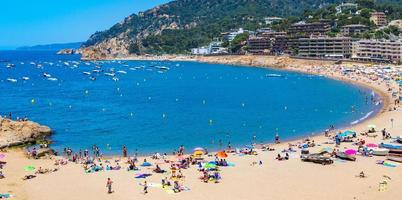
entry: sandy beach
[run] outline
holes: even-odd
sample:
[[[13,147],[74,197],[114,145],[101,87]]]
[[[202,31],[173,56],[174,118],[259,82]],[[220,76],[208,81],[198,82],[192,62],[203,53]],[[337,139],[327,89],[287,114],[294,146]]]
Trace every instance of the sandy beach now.
[[[126,157],[120,160],[121,170],[106,170],[86,174],[83,165],[70,162],[65,165],[54,165],[55,160],[64,158],[58,157],[35,159],[28,159],[22,150],[15,149],[0,153],[5,155],[0,161],[7,162],[2,169],[5,178],[0,180],[0,194],[9,194],[14,195],[10,199],[36,200],[53,199],[68,200],[95,199],[101,200],[105,199],[191,199],[195,200],[216,199],[231,199],[235,200],[256,199],[326,199],[330,200],[357,199],[365,200],[378,199],[402,199],[402,167],[401,163],[386,161],[397,166],[391,167],[377,164],[377,160],[385,160],[385,156],[366,156],[356,155],[356,162],[334,159],[334,163],[330,165],[323,165],[300,161],[300,148],[292,147],[298,151],[289,153],[289,160],[279,161],[275,159],[278,153],[285,154],[281,151],[290,147],[287,141],[282,143],[269,145],[275,151],[266,151],[256,148],[257,155],[248,155],[229,153],[226,160],[235,165],[228,167],[220,167],[221,180],[217,183],[211,182],[205,183],[199,178],[203,174],[197,170],[197,165],[192,165],[187,169],[182,170],[184,177],[178,182],[187,189],[176,194],[157,186],[163,178],[170,177],[170,164],[161,159],[145,158],[154,166],[148,167],[139,167],[139,171],[127,171]],[[192,61],[262,67],[269,67],[320,75],[343,81],[361,85],[372,89],[382,97],[383,109],[377,115],[353,126],[342,128],[341,131],[350,129],[356,132],[358,136],[353,140],[364,139],[366,143],[390,143],[392,139],[383,140],[380,130],[384,128],[394,137],[402,135],[402,111],[399,105],[395,105],[392,92],[397,92],[399,97],[399,85],[395,82],[388,83],[380,78],[374,81],[372,76],[353,72],[346,74],[342,73],[342,65],[352,68],[373,67],[369,64],[343,63],[338,65],[331,61],[301,60],[287,57],[253,56],[239,56],[188,57],[182,56],[148,57],[132,57],[124,59],[146,59]],[[322,135],[312,135],[309,141],[314,140],[315,146],[309,148],[310,153],[315,153],[326,147],[334,148],[336,144],[325,144],[331,139]],[[29,180],[21,180],[26,175],[34,174],[34,171],[26,171],[23,166],[35,166],[36,170],[40,167],[44,169],[57,169],[57,171],[45,174],[37,174],[37,177]],[[148,194],[142,194],[144,179],[136,179],[137,173],[149,173],[153,175],[145,179],[149,185]],[[367,137],[359,134],[368,130],[368,125],[376,124],[377,137]],[[340,152],[350,148],[357,149],[351,142],[342,142],[338,148]],[[106,182],[109,177],[113,182],[113,194],[107,194]],[[169,173],[157,174],[152,172],[156,164]],[[117,156],[112,158],[106,158],[101,162],[106,165],[105,160],[109,160],[111,165],[116,165],[115,161],[121,158]],[[207,161],[214,161],[214,152],[202,157]],[[168,156],[166,160],[177,161],[177,156]],[[295,145],[301,142],[303,138],[289,142]],[[361,179],[358,174],[363,171],[366,177]],[[341,130],[334,130],[329,133],[333,136]],[[386,186],[380,188],[380,182],[387,182]],[[186,149],[185,153],[192,154],[192,150]],[[138,165],[142,163],[144,158],[140,157]]]

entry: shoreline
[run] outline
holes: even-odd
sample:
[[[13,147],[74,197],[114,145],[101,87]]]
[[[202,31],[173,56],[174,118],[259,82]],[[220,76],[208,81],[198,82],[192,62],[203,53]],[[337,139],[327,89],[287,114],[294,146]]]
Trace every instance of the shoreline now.
[[[20,150],[11,150],[5,153],[8,162],[4,171],[7,177],[4,183],[6,191],[16,195],[17,199],[38,200],[52,198],[64,200],[92,199],[95,195],[98,200],[135,198],[153,200],[171,198],[180,200],[227,199],[241,200],[246,199],[293,199],[297,198],[308,199],[321,199],[325,198],[329,200],[359,199],[372,200],[378,199],[401,198],[400,188],[402,181],[401,165],[391,168],[376,164],[376,161],[386,157],[368,157],[357,155],[358,161],[353,162],[334,159],[334,163],[330,166],[301,162],[299,155],[301,150],[296,147],[297,153],[289,152],[291,159],[284,161],[278,161],[274,159],[277,154],[285,154],[281,151],[289,148],[288,143],[299,144],[303,137],[270,145],[275,151],[266,151],[256,148],[257,155],[245,155],[231,154],[227,159],[236,166],[221,168],[223,179],[218,183],[204,183],[198,179],[200,174],[196,166],[183,170],[185,178],[179,182],[192,190],[171,195],[162,189],[150,187],[150,193],[145,196],[141,192],[142,188],[140,185],[145,179],[133,179],[134,173],[125,171],[126,163],[121,163],[124,170],[116,171],[103,171],[89,174],[84,172],[81,164],[70,162],[65,166],[56,166],[61,169],[48,175],[39,175],[34,180],[22,181],[20,177],[30,173],[23,170],[21,166],[30,165],[53,169],[55,160],[64,158],[60,156],[35,160],[27,159]],[[244,67],[253,67],[269,68],[308,74],[320,75],[360,87],[367,88],[374,91],[383,101],[381,109],[374,115],[356,124],[344,127],[330,132],[331,136],[337,134],[337,130],[353,129],[357,134],[357,139],[363,139],[368,143],[392,142],[388,140],[382,140],[380,131],[377,137],[362,136],[358,133],[367,130],[367,124],[375,124],[378,130],[385,128],[397,137],[402,131],[402,121],[396,120],[391,126],[389,119],[402,119],[402,111],[399,106],[394,104],[392,95],[387,91],[387,87],[395,89],[396,84],[388,85],[381,80],[373,81],[361,74],[352,74],[345,76],[334,72],[339,72],[336,65],[332,62],[303,61],[293,61],[289,64],[279,63],[272,65],[278,58],[265,62],[266,67],[259,62],[251,62],[249,66],[242,56],[237,59],[244,60],[240,63],[233,60],[228,63],[230,58],[221,57],[219,64],[240,65]],[[318,152],[323,148],[333,148],[342,151],[351,148],[357,148],[351,144],[343,142],[338,148],[331,143],[326,143],[330,139],[322,134],[316,135],[307,135],[303,138],[313,139],[317,145],[309,148],[310,153]],[[152,167],[141,167],[139,173],[152,173],[153,175],[145,180],[152,184],[159,183],[161,179],[171,174],[153,174]],[[164,169],[169,169],[170,163],[165,163],[159,159],[154,160],[147,156],[139,156],[139,163],[146,159],[154,165],[158,164]],[[105,191],[105,180],[110,177],[114,182],[115,193],[108,195]],[[388,184],[386,192],[379,192],[378,185],[384,181],[384,177],[393,177],[386,180]],[[118,155],[106,156],[102,161],[110,160],[110,165],[115,160],[126,160]],[[367,178],[359,178],[355,176],[363,171],[367,174]],[[177,160],[177,156],[168,155],[168,160]],[[388,111],[393,105],[398,108],[394,111]],[[214,57],[208,63],[217,63]],[[255,56],[253,61],[261,59],[261,57]],[[190,155],[190,150],[186,150],[185,155]],[[213,156],[204,158],[213,161]],[[129,149],[129,155],[133,154],[133,149]],[[179,60],[200,62],[199,60]],[[216,151],[208,153],[213,155]],[[306,65],[310,62],[314,65]],[[253,164],[260,162],[264,164]]]

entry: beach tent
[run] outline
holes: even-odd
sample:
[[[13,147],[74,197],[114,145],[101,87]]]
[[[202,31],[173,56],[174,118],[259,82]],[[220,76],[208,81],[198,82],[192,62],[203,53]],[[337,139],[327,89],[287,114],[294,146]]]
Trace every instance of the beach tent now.
[[[350,130],[346,130],[348,131],[344,131],[343,133],[338,134],[338,137],[356,137],[356,132]]]
[[[215,155],[220,158],[227,158],[228,156],[228,154],[226,152],[222,151],[219,152]]]

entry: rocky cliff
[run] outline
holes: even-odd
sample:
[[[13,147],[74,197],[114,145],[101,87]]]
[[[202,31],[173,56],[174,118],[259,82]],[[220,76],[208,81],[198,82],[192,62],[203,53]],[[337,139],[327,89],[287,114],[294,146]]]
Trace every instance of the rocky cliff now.
[[[0,149],[30,143],[32,143],[38,140],[44,139],[45,137],[51,135],[52,131],[49,127],[40,125],[36,123],[29,121],[12,121],[12,120],[0,117]]]

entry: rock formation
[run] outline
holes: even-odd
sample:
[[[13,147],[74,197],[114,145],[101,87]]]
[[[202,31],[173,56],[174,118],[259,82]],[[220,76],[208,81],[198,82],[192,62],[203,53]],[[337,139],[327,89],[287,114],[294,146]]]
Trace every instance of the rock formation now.
[[[29,143],[33,143],[44,138],[52,133],[52,131],[49,127],[40,125],[36,123],[29,121],[12,121],[12,120],[0,117],[0,149]]]

